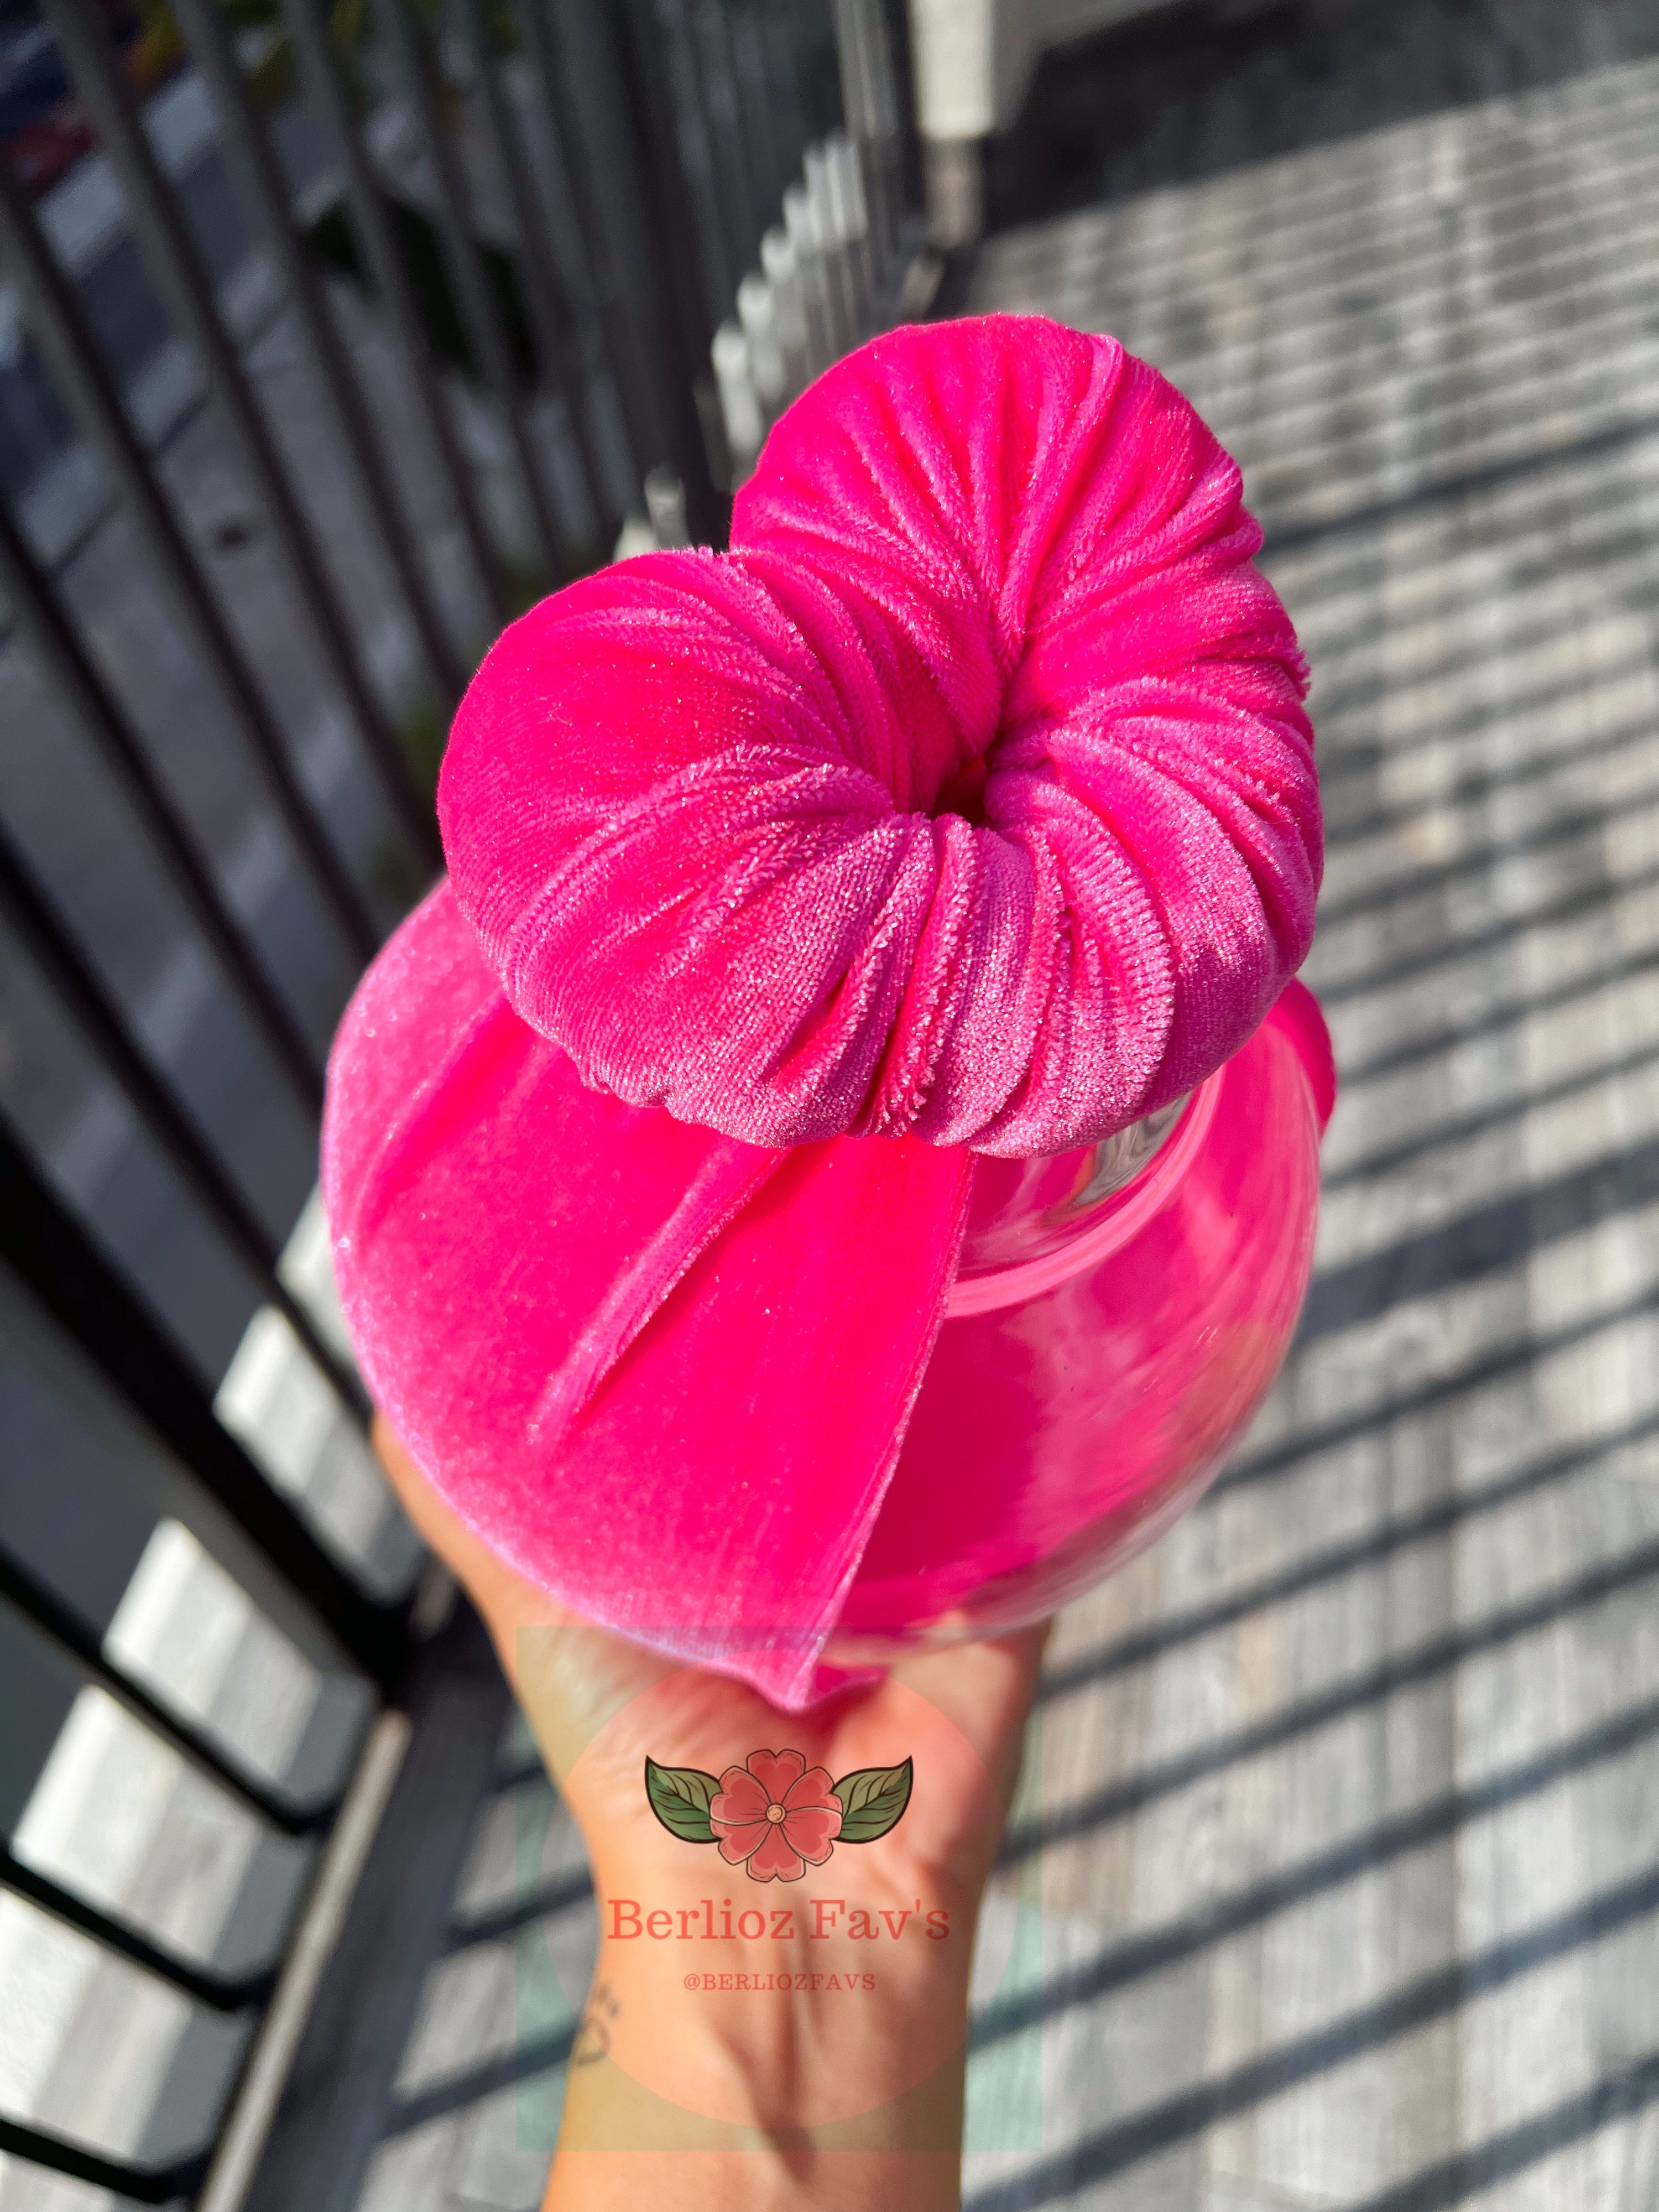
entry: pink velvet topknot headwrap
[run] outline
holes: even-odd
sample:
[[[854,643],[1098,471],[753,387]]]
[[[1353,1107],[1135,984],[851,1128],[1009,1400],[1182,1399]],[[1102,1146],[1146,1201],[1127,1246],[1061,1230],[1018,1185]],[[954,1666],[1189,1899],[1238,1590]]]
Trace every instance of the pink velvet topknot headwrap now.
[[[948,1292],[975,1154],[1048,1154],[1102,1138],[1188,1091],[1248,1040],[1307,952],[1322,860],[1304,661],[1284,609],[1251,560],[1261,542],[1233,463],[1178,392],[1116,343],[1033,318],[995,317],[890,332],[822,377],[778,423],[735,507],[730,554],[660,553],[619,563],[550,598],[508,629],[485,660],[457,716],[438,793],[450,878],[381,954],[347,1014],[332,1057],[323,1172],[343,1300],[368,1379],[428,1474],[498,1549],[579,1609],[801,1703],[824,1685],[817,1658],[878,1505]]]
[[[497,644],[457,718],[440,786],[441,821],[457,898],[518,1012],[570,1054],[585,1082],[758,1145],[878,1133],[1023,1157],[1098,1139],[1185,1091],[1245,1042],[1308,950],[1319,870],[1318,810],[1299,653],[1281,603],[1251,563],[1261,532],[1241,507],[1239,471],[1183,398],[1115,343],[1022,317],[896,331],[831,368],[781,420],[735,507],[731,554],[665,553],[614,566],[544,603]]]

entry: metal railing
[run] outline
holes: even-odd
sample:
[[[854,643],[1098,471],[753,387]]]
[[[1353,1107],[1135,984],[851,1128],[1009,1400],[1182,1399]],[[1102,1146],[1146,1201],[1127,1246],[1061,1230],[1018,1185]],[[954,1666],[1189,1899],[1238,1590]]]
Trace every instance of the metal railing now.
[[[100,0],[46,0],[45,15],[98,146],[41,201],[0,160],[0,252],[24,333],[0,372],[7,501],[0,501],[1,696],[34,811],[0,799],[0,1407],[13,1405],[0,1540],[0,1711],[16,1786],[42,1682],[114,1715],[282,1856],[285,1901],[252,1952],[175,1926],[173,1903],[55,1864],[24,1809],[0,1851],[0,1938],[50,1925],[222,2030],[195,2138],[148,2146],[60,2108],[0,2111],[0,2154],[145,2203],[241,2202],[330,1927],[337,1927],[401,1755],[400,1695],[441,1581],[368,1494],[367,1407],[319,1260],[314,1206],[295,1231],[340,996],[441,858],[429,796],[434,744],[484,642],[523,603],[597,562],[643,505],[714,544],[746,453],[731,434],[734,328],[751,399],[764,415],[896,299],[904,217],[901,9],[883,1],[532,0],[385,0],[328,18],[317,0],[173,0],[179,68],[161,91],[138,89]],[[222,1583],[304,1689],[283,1748],[126,1618],[163,1529]],[[811,295],[817,319],[778,376],[764,346]],[[94,184],[119,215],[107,237],[85,221]]]
[[[915,239],[905,223],[905,104],[898,59],[899,39],[883,0],[836,0],[836,32],[842,67],[845,125],[805,148],[800,168],[773,204],[775,215],[752,249],[756,261],[728,295],[735,312],[721,321],[710,345],[724,442],[722,480],[733,488],[751,471],[770,424],[812,379],[861,339],[926,302],[915,293]]]

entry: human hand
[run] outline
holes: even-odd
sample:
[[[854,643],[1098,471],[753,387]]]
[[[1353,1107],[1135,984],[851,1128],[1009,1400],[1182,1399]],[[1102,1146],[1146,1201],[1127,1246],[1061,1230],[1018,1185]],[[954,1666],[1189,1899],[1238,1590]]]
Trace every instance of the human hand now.
[[[375,1444],[411,1520],[470,1592],[587,1846],[600,1912],[599,1960],[575,2046],[546,2212],[672,2202],[688,2212],[806,2204],[930,2211],[957,2203],[969,1972],[978,1906],[1000,1838],[1046,1629],[918,1656],[801,1715],[783,1714],[745,1685],[664,1658],[579,1619],[504,1563],[448,1509],[382,1419]],[[724,1778],[755,1753],[798,1752],[805,1774],[755,1761],[782,1808],[763,1818],[783,1829],[783,1848],[738,1857],[759,1829],[726,1828],[726,1854],[670,1832],[650,1808],[645,1763]],[[833,1832],[836,1814],[789,1814],[848,1775],[908,1760],[915,1777],[908,1802],[890,1830],[866,1844]],[[711,1808],[731,1814],[762,1792],[739,1784]]]

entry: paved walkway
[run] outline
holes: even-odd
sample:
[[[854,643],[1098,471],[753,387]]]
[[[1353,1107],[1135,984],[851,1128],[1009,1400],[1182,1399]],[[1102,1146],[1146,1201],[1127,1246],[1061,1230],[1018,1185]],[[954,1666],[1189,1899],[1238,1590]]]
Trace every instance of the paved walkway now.
[[[1182,383],[1243,459],[1278,582],[1310,649],[1331,837],[1322,925],[1310,972],[1329,1009],[1346,1087],[1330,1138],[1318,1279],[1296,1356],[1239,1460],[1208,1504],[1060,1624],[1008,1869],[994,1897],[972,2082],[969,2204],[978,2212],[1067,2203],[1127,2212],[1650,2212],[1659,2197],[1659,64],[1641,61],[1328,142],[999,235],[980,257],[970,306],[1039,309],[1119,335]],[[534,2205],[556,2119],[567,2009],[549,1952],[580,1954],[586,1906],[556,1805],[525,1780],[488,1800],[447,1954],[431,1974],[362,2201],[362,2212]]]
[[[1310,653],[1331,847],[1311,979],[1328,1005],[1346,1088],[1328,1143],[1318,1275],[1295,1358],[1212,1502],[1063,1622],[1041,1717],[1041,1805],[1015,1839],[1042,1910],[1042,1978],[1030,1998],[994,2000],[981,2025],[989,2054],[1041,2016],[1042,2149],[986,2153],[969,2198],[980,2212],[1066,2200],[1129,2212],[1650,2207],[1659,2201],[1659,687],[1654,661],[1659,552],[1659,66],[1645,61],[1336,142],[999,237],[979,263],[972,306],[1037,309],[1121,337],[1185,388],[1242,460],[1277,581]]]

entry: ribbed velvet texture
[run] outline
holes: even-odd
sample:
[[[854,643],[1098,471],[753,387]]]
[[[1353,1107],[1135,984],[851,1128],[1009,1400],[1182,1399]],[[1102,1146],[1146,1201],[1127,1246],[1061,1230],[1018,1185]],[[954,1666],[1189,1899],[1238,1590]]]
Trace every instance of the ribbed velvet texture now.
[[[1241,506],[1239,471],[1182,397],[1115,343],[1025,317],[897,331],[832,368],[782,419],[736,506],[731,555],[662,554],[613,567],[544,603],[498,644],[459,714],[440,786],[441,821],[458,899],[519,1013],[569,1054],[587,1083],[757,1144],[899,1133],[1010,1156],[1054,1152],[1107,1134],[1189,1089],[1248,1037],[1308,950],[1320,864],[1319,816],[1300,659],[1285,610],[1251,562],[1261,532]]]
[[[587,1616],[747,1679],[788,1706],[829,1686],[818,1657],[878,1510],[949,1292],[976,1152],[1024,1156],[1085,1144],[1188,1091],[1248,1039],[1306,952],[1320,869],[1319,812],[1301,661],[1285,612],[1250,560],[1260,541],[1232,463],[1173,387],[1115,344],[1031,318],[994,318],[884,336],[823,376],[779,423],[736,507],[731,554],[658,554],[617,565],[551,598],[505,633],[466,695],[443,767],[439,807],[451,874],[371,968],[335,1042],[325,1134],[324,1185],[346,1316],[369,1385],[439,1490],[509,1559]]]

